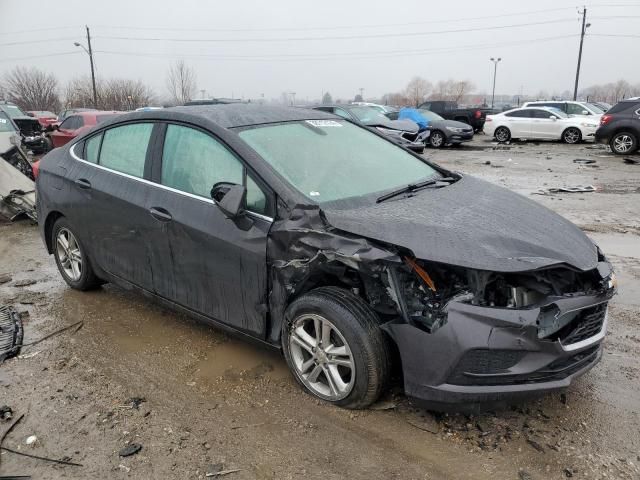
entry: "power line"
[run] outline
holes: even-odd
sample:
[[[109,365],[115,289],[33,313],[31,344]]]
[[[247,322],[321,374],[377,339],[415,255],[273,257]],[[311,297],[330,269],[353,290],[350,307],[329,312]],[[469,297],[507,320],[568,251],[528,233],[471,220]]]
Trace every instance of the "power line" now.
[[[425,36],[450,33],[465,33],[481,31],[509,29],[523,27],[561,23],[574,22],[576,18],[559,19],[535,22],[514,24],[486,27],[481,27],[458,29],[443,30],[427,32],[391,33],[348,36],[308,37],[270,38],[249,38],[227,39],[220,38],[214,39],[196,39],[174,38],[148,37],[108,36],[94,36],[97,38],[115,40],[144,41],[181,42],[231,43],[236,42],[242,43],[253,42],[273,42],[342,40],[381,38],[392,38]]]
[[[45,54],[29,56],[24,56],[9,58],[0,58],[0,62],[8,62],[25,60],[29,59],[44,58],[59,56],[79,54],[82,52],[77,51],[68,52],[54,53]]]
[[[159,53],[148,53],[119,51],[97,50],[94,53],[155,58],[195,58],[229,60],[265,60],[269,61],[278,60],[329,60],[339,58],[348,58],[352,59],[363,58],[379,58],[399,56],[424,55],[439,53],[457,52],[489,48],[514,46],[536,42],[544,42],[578,37],[578,34],[530,39],[511,42],[505,42],[486,44],[474,44],[440,48],[412,50],[405,49],[376,52],[347,52],[320,54],[278,54],[256,55],[227,55],[205,54],[181,54]]]
[[[606,37],[625,38],[640,38],[640,35],[626,34],[598,34],[590,33],[586,36],[593,37],[591,36],[600,37]]]
[[[32,34],[30,33],[46,31],[60,30],[73,29],[77,28],[79,29],[83,27],[79,25],[77,26],[64,26],[50,27],[33,29],[16,31],[6,32],[0,32],[0,35],[17,35],[27,33]]]
[[[258,32],[281,31],[312,31],[314,30],[325,31],[347,29],[351,30],[361,28],[380,28],[410,26],[447,23],[458,23],[466,21],[483,20],[516,16],[572,10],[573,7],[558,8],[528,11],[522,12],[474,17],[467,17],[451,19],[445,19],[415,22],[387,24],[365,24],[361,25],[353,24],[333,26],[307,27],[284,27],[262,28],[190,28],[168,27],[128,26],[104,25],[95,25],[96,28],[126,29],[133,30],[147,30],[180,31],[221,32],[249,32],[253,31]]]
[[[21,45],[28,44],[43,43],[50,42],[63,41],[76,40],[78,37],[61,37],[59,38],[47,39],[35,40],[19,41],[15,42],[1,43],[0,46],[4,46]]]

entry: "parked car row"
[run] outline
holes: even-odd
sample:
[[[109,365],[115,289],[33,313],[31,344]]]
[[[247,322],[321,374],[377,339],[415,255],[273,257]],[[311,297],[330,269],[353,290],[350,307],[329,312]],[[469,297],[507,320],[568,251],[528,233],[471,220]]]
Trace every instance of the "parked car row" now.
[[[592,140],[609,145],[614,154],[625,155],[638,151],[640,139],[640,99],[628,99],[620,102],[614,106],[584,102],[568,101],[539,101],[525,103],[523,107],[510,110],[497,114],[487,116],[484,128],[486,134],[492,136],[499,142],[506,142],[514,139],[547,140],[560,140],[568,144],[575,144],[585,140]]]

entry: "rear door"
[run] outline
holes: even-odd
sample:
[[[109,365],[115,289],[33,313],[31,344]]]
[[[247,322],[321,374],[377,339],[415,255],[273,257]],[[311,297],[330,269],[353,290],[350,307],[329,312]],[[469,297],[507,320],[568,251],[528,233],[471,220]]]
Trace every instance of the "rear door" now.
[[[154,123],[140,122],[114,126],[74,146],[72,152],[82,160],[67,173],[75,198],[77,221],[90,238],[87,243],[93,261],[102,269],[109,273],[145,289],[153,292],[153,278],[148,246],[151,235],[155,233],[155,220],[148,211],[146,206],[152,185],[149,181]]]
[[[531,123],[532,127],[532,138],[543,139],[560,139],[564,124],[560,121],[558,116],[546,110],[540,109],[531,110],[533,118]]]
[[[268,284],[266,258],[267,235],[272,222],[273,196],[266,187],[221,140],[205,131],[183,125],[171,123],[166,126],[163,145],[154,164],[154,181],[158,184],[147,201],[147,209],[158,213],[153,237],[151,242],[155,291],[162,296],[190,309],[253,335],[264,336]],[[222,181],[247,185],[246,209],[250,212],[241,220],[228,219],[211,199],[210,192],[214,184]]]
[[[531,124],[532,120],[530,110],[517,110],[505,114],[505,118],[507,119],[507,125],[511,132],[512,138],[531,138],[532,132]]]

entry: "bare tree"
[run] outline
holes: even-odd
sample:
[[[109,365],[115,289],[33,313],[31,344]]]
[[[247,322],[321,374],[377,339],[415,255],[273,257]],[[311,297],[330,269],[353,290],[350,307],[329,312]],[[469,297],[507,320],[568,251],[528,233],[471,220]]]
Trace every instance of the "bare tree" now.
[[[173,100],[180,105],[192,99],[196,91],[196,76],[195,71],[182,60],[180,60],[170,67],[167,76],[167,88]]]
[[[410,104],[417,107],[425,100],[432,87],[431,83],[425,79],[418,76],[414,76],[408,84],[405,90],[406,96]]]
[[[325,92],[322,98],[322,104],[332,104],[333,102],[332,97],[329,92]]]
[[[56,78],[53,74],[47,73],[35,68],[16,67],[16,68],[4,76],[2,88],[6,99],[14,103],[24,110],[46,110],[57,112],[60,107],[60,101],[58,93],[58,82]]]
[[[397,92],[395,93],[387,93],[382,96],[382,101],[385,105],[404,106],[409,104],[410,102],[405,93]]]
[[[114,78],[108,80],[96,79],[96,90],[99,109],[110,110],[130,110],[153,103],[155,98],[153,91],[140,81]],[[81,77],[70,80],[66,85],[64,95],[66,108],[93,106],[93,96],[91,80],[89,77]]]

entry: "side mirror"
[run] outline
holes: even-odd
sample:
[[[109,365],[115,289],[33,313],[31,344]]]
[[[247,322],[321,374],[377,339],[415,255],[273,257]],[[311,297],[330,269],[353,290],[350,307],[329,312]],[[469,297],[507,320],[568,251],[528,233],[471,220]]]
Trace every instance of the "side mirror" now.
[[[219,182],[214,184],[211,190],[211,196],[216,205],[217,205],[229,219],[234,219],[240,216],[244,213],[243,206],[245,202],[246,192],[246,188],[245,186],[227,182]]]
[[[589,114],[591,113],[586,110],[582,110],[581,114],[584,115],[591,115]]]
[[[557,121],[557,117],[553,115],[550,115],[549,117],[550,119],[555,121],[556,119]]]

